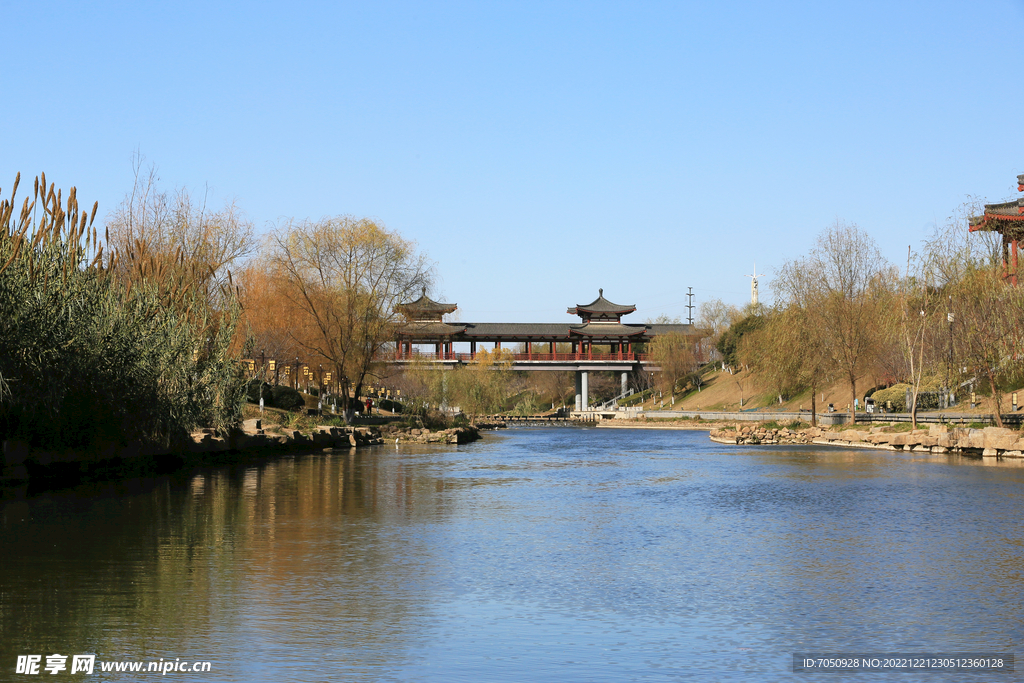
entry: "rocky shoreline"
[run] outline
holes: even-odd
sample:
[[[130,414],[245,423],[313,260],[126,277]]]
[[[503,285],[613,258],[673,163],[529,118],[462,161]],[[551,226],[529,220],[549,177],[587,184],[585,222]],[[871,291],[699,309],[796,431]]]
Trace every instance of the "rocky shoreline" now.
[[[716,443],[742,445],[801,445],[810,444],[935,453],[959,453],[989,457],[1024,458],[1024,434],[1015,430],[996,427],[986,427],[981,429],[950,427],[943,425],[929,425],[928,429],[897,431],[891,427],[877,426],[866,430],[850,429],[835,431],[819,428],[794,429],[772,428],[749,424],[719,427],[710,431],[710,439]]]

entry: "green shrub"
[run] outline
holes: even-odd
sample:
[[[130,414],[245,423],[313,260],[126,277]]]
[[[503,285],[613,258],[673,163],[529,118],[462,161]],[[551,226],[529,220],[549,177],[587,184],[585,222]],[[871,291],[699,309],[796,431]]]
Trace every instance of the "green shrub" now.
[[[270,390],[271,406],[277,408],[290,411],[295,411],[302,410],[305,406],[304,400],[298,391],[286,385],[273,385]]]
[[[905,397],[907,390],[911,388],[910,385],[900,383],[892,386],[886,389],[877,390],[871,395],[877,406],[888,409],[891,405],[891,410],[895,412],[906,412],[907,405]]]

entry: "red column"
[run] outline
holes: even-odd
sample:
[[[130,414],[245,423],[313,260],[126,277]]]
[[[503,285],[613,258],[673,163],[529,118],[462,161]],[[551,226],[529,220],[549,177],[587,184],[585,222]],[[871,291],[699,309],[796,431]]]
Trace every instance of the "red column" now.
[[[587,354],[588,360],[592,360],[592,349],[593,341],[592,339],[588,339],[587,344]]]
[[[622,352],[622,340],[620,337],[617,347],[618,360],[622,360],[623,355]]]
[[[526,344],[528,360],[532,360],[532,342],[527,340]]]

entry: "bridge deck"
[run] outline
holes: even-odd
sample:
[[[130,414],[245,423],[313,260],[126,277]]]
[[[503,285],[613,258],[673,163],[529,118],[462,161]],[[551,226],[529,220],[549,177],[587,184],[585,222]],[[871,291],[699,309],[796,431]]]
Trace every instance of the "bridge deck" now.
[[[558,362],[562,363],[601,362],[611,362],[650,363],[649,354],[628,352],[618,353],[516,353],[509,352],[502,355],[514,363],[527,362]],[[437,353],[415,352],[402,354],[396,353],[380,354],[377,359],[386,362],[426,362],[449,361],[465,363],[476,362],[476,353]]]

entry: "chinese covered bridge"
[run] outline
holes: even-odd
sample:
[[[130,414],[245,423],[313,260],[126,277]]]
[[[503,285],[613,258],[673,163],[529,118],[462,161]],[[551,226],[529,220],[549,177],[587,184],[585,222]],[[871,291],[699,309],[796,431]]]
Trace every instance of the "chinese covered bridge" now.
[[[689,324],[631,324],[622,322],[622,317],[637,310],[634,305],[615,304],[604,297],[603,292],[591,303],[568,308],[567,313],[579,317],[579,323],[479,323],[445,322],[443,317],[457,310],[457,305],[430,300],[425,291],[418,300],[397,306],[397,311],[406,319],[396,327],[395,354],[387,360],[398,364],[420,361],[453,364],[474,362],[479,344],[493,345],[494,349],[516,350],[509,355],[516,370],[574,371],[576,375],[577,410],[587,405],[589,371],[610,371],[622,373],[623,393],[629,372],[642,369],[653,371],[658,370],[638,348],[659,335],[675,332],[690,336],[696,332]]]

